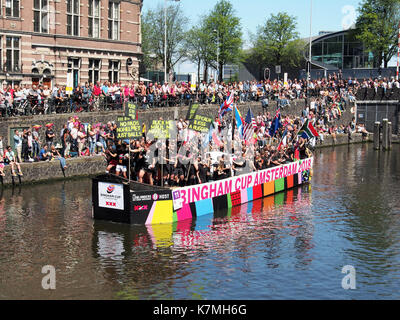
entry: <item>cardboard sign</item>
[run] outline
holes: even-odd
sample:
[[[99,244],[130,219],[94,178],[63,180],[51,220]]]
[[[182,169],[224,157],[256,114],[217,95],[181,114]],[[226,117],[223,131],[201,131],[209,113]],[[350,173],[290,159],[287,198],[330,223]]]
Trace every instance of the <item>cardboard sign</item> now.
[[[199,104],[193,104],[189,107],[188,112],[186,118],[188,120],[193,120],[196,115],[199,108]]]
[[[138,120],[133,120],[132,118],[128,117],[118,117],[116,122],[117,126],[117,139],[124,139],[137,138],[142,137],[142,125],[140,121]]]
[[[208,133],[212,123],[213,123],[213,118],[207,117],[208,116],[195,115],[195,117],[191,120],[188,128],[197,132],[204,133]]]
[[[136,119],[137,108],[135,104],[131,103],[127,103],[125,107],[125,115],[126,117],[130,117],[132,119]]]

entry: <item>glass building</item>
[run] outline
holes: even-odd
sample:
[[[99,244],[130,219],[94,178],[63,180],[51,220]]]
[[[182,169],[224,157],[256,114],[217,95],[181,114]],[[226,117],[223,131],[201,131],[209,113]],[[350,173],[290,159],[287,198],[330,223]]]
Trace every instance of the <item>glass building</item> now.
[[[312,59],[313,67],[317,66],[321,68],[329,70],[341,69],[374,68],[373,62],[374,58],[372,53],[365,50],[363,43],[356,39],[351,29],[343,31],[330,33],[320,33],[320,35],[312,40]],[[306,50],[306,57],[308,60],[308,50]]]

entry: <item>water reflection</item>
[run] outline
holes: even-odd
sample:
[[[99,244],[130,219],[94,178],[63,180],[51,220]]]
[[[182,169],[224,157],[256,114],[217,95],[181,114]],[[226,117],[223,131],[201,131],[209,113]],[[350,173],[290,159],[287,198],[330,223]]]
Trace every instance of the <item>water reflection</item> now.
[[[318,150],[315,157],[314,177],[310,186],[304,186],[215,214],[173,224],[149,226],[133,226],[96,221],[91,218],[91,183],[89,179],[44,184],[0,191],[0,298],[33,299],[256,299],[348,299],[399,298],[400,276],[400,206],[396,196],[400,191],[400,153],[398,149],[388,152],[375,152],[369,144]],[[41,289],[41,267],[48,264],[55,265],[57,273],[57,291],[49,292]],[[346,291],[341,288],[341,267],[349,264],[355,266],[357,273],[357,291]]]

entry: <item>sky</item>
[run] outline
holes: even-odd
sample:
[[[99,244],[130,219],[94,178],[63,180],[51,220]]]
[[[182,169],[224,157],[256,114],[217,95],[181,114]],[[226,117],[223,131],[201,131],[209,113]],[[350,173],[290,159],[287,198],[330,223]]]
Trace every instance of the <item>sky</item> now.
[[[287,12],[289,15],[297,17],[297,30],[302,38],[308,38],[310,35],[310,27],[311,1],[312,1],[312,35],[315,36],[321,31],[340,31],[347,28],[354,23],[358,15],[357,10],[361,2],[360,0],[338,0],[330,1],[322,0],[287,0],[283,1],[275,0],[230,0],[236,12],[236,16],[240,18],[246,47],[249,32],[255,34],[258,26],[264,24],[271,15],[280,12]],[[180,0],[179,4],[189,19],[191,23],[188,27],[195,25],[199,21],[199,17],[209,13],[218,1],[216,0]],[[144,11],[150,8],[154,8],[159,4],[164,4],[164,0],[144,0]],[[179,72],[184,73],[194,71],[196,67],[186,62],[179,66]]]

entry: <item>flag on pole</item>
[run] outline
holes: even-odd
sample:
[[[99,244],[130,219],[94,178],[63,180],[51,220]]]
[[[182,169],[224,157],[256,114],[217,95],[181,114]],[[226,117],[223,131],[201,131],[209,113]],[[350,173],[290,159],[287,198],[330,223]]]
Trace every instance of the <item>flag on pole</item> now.
[[[257,128],[257,125],[253,114],[250,108],[249,108],[245,121],[243,130],[243,134],[245,141],[250,141],[254,136],[255,129]]]
[[[287,144],[287,137],[288,129],[286,128],[284,132],[280,143],[277,150],[279,151],[282,147],[282,146],[286,146]]]
[[[277,111],[275,116],[273,120],[269,131],[269,135],[272,137],[274,137],[277,131],[281,126],[280,119],[281,119],[280,108]]]
[[[299,132],[298,135],[305,139],[310,139],[314,137],[318,137],[319,135],[318,133],[313,126],[311,122],[307,119],[306,121]]]
[[[234,107],[235,111],[235,117],[236,123],[239,133],[240,137],[243,138],[243,121],[240,112],[236,106]]]
[[[219,112],[219,117],[221,118],[228,112],[233,110],[232,107],[232,106],[234,99],[234,92],[232,91],[228,98],[223,102],[225,103],[221,104]]]

